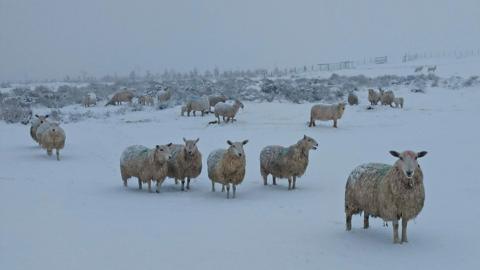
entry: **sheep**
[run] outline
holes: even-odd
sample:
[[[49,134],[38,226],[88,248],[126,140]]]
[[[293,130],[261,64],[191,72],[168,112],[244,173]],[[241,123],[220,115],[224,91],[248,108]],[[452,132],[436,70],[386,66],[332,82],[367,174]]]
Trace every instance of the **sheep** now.
[[[243,181],[245,174],[246,159],[243,146],[248,143],[248,139],[241,142],[232,142],[229,140],[226,142],[230,145],[228,149],[219,149],[210,153],[207,160],[208,176],[212,183],[212,192],[215,192],[215,183],[219,183],[222,184],[222,193],[226,185],[227,193],[227,199],[230,199],[230,184],[232,185],[233,193],[233,198],[235,198],[236,186]]]
[[[49,121],[48,120],[49,115],[41,115],[35,114],[36,119],[33,120],[31,124],[30,130],[30,134],[33,140],[38,143],[38,140],[36,135],[38,127],[42,124]]]
[[[45,122],[37,128],[36,137],[41,147],[47,150],[47,153],[50,157],[52,154],[52,150],[55,149],[56,151],[56,156],[57,160],[60,160],[60,150],[64,148],[66,137],[64,130],[60,127],[58,123],[49,122]]]
[[[395,97],[393,101],[394,105],[395,103],[395,108],[398,108],[399,105],[402,109],[403,107],[404,101],[403,97]]]
[[[138,98],[139,105],[140,104],[146,106],[154,106],[154,100],[152,96],[147,95],[143,95]]]
[[[428,67],[427,71],[430,72],[435,72],[437,68],[436,64],[435,66],[432,66]]]
[[[412,151],[404,151],[402,154],[395,151],[390,151],[390,154],[398,159],[393,166],[387,164],[375,163],[368,163],[359,166],[352,171],[347,180],[345,191],[345,200],[346,230],[350,232],[352,215],[363,212],[364,216],[364,227],[366,230],[369,226],[369,216],[380,217],[386,222],[392,221],[393,225],[393,243],[402,243],[407,242],[407,224],[409,220],[415,218],[423,208],[425,196],[423,181],[423,173],[416,159],[426,156],[427,152],[423,151],[416,153]],[[402,237],[400,242],[398,238],[398,222],[401,217],[402,221]]]
[[[394,91],[388,90],[390,91],[385,91],[381,90],[381,104],[384,105],[391,105],[389,106],[393,107],[393,104],[395,96],[393,92]]]
[[[329,105],[319,104],[312,106],[311,111],[311,115],[310,120],[309,127],[315,126],[315,120],[320,120],[324,121],[333,120],[333,127],[337,129],[337,120],[341,118],[344,112],[345,108],[345,103],[339,103],[335,105]]]
[[[308,165],[309,157],[309,150],[317,150],[318,144],[313,138],[305,136],[295,144],[288,147],[286,147],[275,145],[268,146],[263,148],[260,154],[260,172],[263,178],[264,185],[267,185],[267,178],[270,173],[273,178],[273,185],[276,185],[276,178],[288,178],[288,189],[291,190],[295,189],[297,177],[301,177],[305,172]]]
[[[227,98],[226,96],[222,94],[223,95],[215,96],[209,96],[209,102],[210,108],[215,106],[215,105],[220,102],[224,102],[228,99]]]
[[[156,180],[156,193],[159,193],[161,185],[165,179],[168,171],[168,166],[167,162],[171,159],[171,155],[169,147],[173,144],[170,143],[166,145],[156,145],[153,150],[141,145],[134,145],[126,148],[121,155],[120,160],[120,166],[121,176],[125,187],[127,187],[127,180],[131,177],[137,177],[138,181],[139,189],[142,189],[142,183],[148,183],[148,191],[151,192],[151,182]]]
[[[373,89],[369,89],[368,92],[368,100],[371,104],[373,107],[373,105],[377,105],[380,100],[381,95],[378,93]]]
[[[95,106],[97,101],[97,98],[95,93],[91,92],[86,94],[83,100],[83,104],[85,108],[86,107]]]
[[[163,103],[169,101],[171,97],[171,92],[168,88],[164,90],[159,92],[157,95],[157,99],[159,103]]]
[[[128,90],[125,90],[118,92],[113,95],[109,102],[107,102],[105,106],[112,105],[118,105],[123,103],[121,102],[127,102],[131,103],[134,96],[133,92],[132,92]]]
[[[199,176],[202,170],[202,156],[200,152],[197,147],[197,145],[199,138],[195,140],[187,140],[183,138],[185,145],[177,144],[173,144],[170,148],[171,153],[172,157],[168,162],[168,169],[167,176],[175,179],[175,184],[179,179],[182,184],[181,190],[184,191],[185,177],[187,180],[187,184],[186,189],[189,190],[190,188],[190,182],[191,178],[195,178]]]
[[[348,98],[348,102],[350,106],[357,105],[359,104],[359,101],[357,96],[353,93],[349,93]]]
[[[186,105],[187,109],[187,116],[190,116],[190,112],[194,111],[193,112],[193,115],[196,116],[195,111],[200,111],[202,116],[210,110],[209,101],[207,96],[203,96],[205,97],[199,97],[201,98],[196,97],[188,100]]]
[[[241,102],[237,99],[235,99],[234,104],[224,103],[217,103],[214,107],[214,112],[215,116],[218,120],[217,121],[218,124],[220,124],[220,116],[222,116],[224,122],[235,121],[234,117],[235,117],[239,109],[242,108],[243,110],[244,106],[242,102]]]
[[[417,73],[422,71],[424,67],[425,66],[419,66],[417,67],[416,67],[414,72]]]

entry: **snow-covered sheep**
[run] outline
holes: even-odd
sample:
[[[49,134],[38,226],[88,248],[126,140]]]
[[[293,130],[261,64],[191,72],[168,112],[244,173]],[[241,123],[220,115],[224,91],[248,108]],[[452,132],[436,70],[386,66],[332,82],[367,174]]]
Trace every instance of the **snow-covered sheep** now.
[[[164,89],[166,90],[159,91],[157,95],[158,102],[161,103],[167,102],[171,97],[171,91],[168,89]]]
[[[244,106],[242,102],[241,102],[237,99],[236,98],[233,104],[232,104],[225,102],[217,103],[214,107],[214,113],[216,118],[218,119],[217,121],[220,125],[220,116],[222,116],[224,122],[234,121],[236,119],[234,119],[240,108],[244,109]]]
[[[309,127],[315,126],[315,120],[319,120],[326,121],[333,120],[333,127],[337,128],[337,120],[341,118],[345,110],[345,103],[340,103],[333,105],[329,105],[319,104],[312,106],[311,111],[311,115],[310,120]]]
[[[138,103],[145,106],[154,106],[154,98],[151,96],[147,95],[143,95],[138,98]]]
[[[223,95],[217,95],[209,96],[209,103],[210,107],[214,107],[217,103],[221,102],[225,102],[227,99],[227,97],[226,96],[222,94]]]
[[[193,112],[193,115],[196,116],[196,111],[200,111],[202,116],[210,111],[210,108],[208,96],[204,96],[202,97],[189,99],[186,104],[187,110],[187,116],[190,116],[190,112],[194,111]]]
[[[404,101],[403,97],[395,97],[393,101],[393,104],[394,102],[396,108],[398,108],[400,105],[400,108],[403,108],[404,102]]]
[[[276,185],[276,178],[288,178],[288,189],[295,189],[296,182],[296,178],[301,176],[305,173],[309,160],[309,150],[317,150],[318,144],[313,138],[304,135],[304,137],[295,144],[288,147],[273,145],[263,148],[260,154],[260,172],[263,178],[264,185],[267,185],[267,178],[270,173],[273,178],[273,185]]]
[[[381,95],[373,89],[369,89],[368,92],[368,100],[372,106],[375,105],[377,105],[380,100]]]
[[[395,96],[393,92],[394,91],[388,90],[390,91],[381,91],[381,104],[384,105],[388,105],[392,107],[393,107],[393,103]]]
[[[83,106],[86,107],[95,106],[97,101],[97,98],[95,93],[91,92],[86,94],[83,100]]]
[[[246,159],[243,146],[248,143],[248,139],[241,142],[232,142],[228,140],[227,143],[230,145],[228,149],[219,149],[214,151],[209,154],[207,162],[208,172],[208,176],[212,183],[212,192],[215,192],[215,183],[219,183],[222,184],[222,191],[224,191],[225,185],[227,190],[227,200],[230,196],[230,184],[232,185],[233,193],[233,198],[235,198],[236,186],[243,181],[245,174]]]
[[[168,169],[167,176],[175,179],[175,184],[179,179],[182,184],[181,190],[184,191],[185,178],[187,179],[187,183],[186,190],[190,189],[190,180],[199,176],[202,170],[202,156],[200,152],[197,147],[197,145],[199,138],[195,140],[187,140],[183,137],[184,145],[180,144],[174,144],[170,146],[170,149],[172,157],[168,162]]]
[[[32,138],[35,142],[38,142],[37,135],[36,135],[38,127],[42,124],[49,121],[48,120],[49,115],[41,115],[35,114],[35,116],[36,118],[32,121],[30,129],[30,134]]]
[[[416,67],[414,72],[417,73],[422,71],[424,67],[425,66],[419,66],[417,67]]]
[[[168,166],[167,162],[171,157],[170,149],[168,148],[172,145],[171,143],[166,145],[156,145],[155,149],[150,149],[144,146],[138,145],[128,146],[123,152],[120,158],[120,166],[121,176],[125,187],[127,187],[127,180],[131,177],[137,177],[138,181],[139,189],[142,189],[142,183],[148,183],[148,191],[151,192],[151,182],[156,180],[156,192],[159,193],[161,185],[167,176]]]
[[[361,165],[354,169],[349,176],[346,184],[345,197],[346,229],[351,231],[351,223],[352,215],[363,212],[364,216],[364,228],[369,228],[369,216],[380,217],[386,222],[392,221],[393,225],[393,239],[394,243],[407,242],[407,224],[409,220],[415,218],[423,208],[425,196],[423,181],[423,174],[417,160],[428,153],[424,151],[416,153],[412,151],[404,151],[402,154],[395,151],[389,153],[398,159],[393,166],[387,164],[375,163],[370,163]],[[402,237],[400,242],[398,235],[399,219],[402,219]]]
[[[64,130],[60,127],[58,123],[49,122],[45,122],[37,128],[36,137],[41,147],[47,150],[47,153],[50,157],[54,148],[56,151],[56,156],[57,160],[60,160],[60,150],[64,148],[66,137]]]
[[[118,105],[123,103],[121,102],[127,102],[131,103],[134,96],[134,93],[128,90],[124,90],[119,92],[118,92],[113,95],[109,102],[107,102],[105,106],[112,105]]]
[[[348,98],[348,102],[350,106],[357,105],[359,104],[359,101],[357,96],[353,93],[349,93]]]

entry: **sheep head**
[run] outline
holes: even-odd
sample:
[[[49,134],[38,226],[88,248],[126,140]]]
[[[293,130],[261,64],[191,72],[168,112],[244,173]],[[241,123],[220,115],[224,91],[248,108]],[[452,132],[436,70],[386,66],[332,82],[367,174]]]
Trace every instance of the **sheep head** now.
[[[301,140],[299,140],[297,144],[300,145],[301,148],[307,150],[305,151],[313,150],[311,149],[316,150],[318,146],[318,145],[317,141],[314,139],[305,135],[304,136]]]
[[[188,140],[184,138],[183,139],[183,140],[185,144],[184,150],[186,155],[191,156],[196,155],[194,154],[198,152],[197,144],[199,140],[199,138],[198,138],[195,140]]]
[[[409,150],[400,153],[396,151],[390,151],[391,155],[398,158],[397,163],[396,161],[395,166],[401,171],[402,171],[405,176],[409,181],[410,186],[413,186],[413,178],[417,169],[419,168],[418,162],[418,158],[424,157],[427,153],[426,151],[422,151],[417,153]]]
[[[153,162],[159,164],[161,164],[171,159],[171,152],[169,147],[173,144],[171,143],[170,143],[166,145],[156,145],[154,152],[153,158]]]
[[[231,142],[229,139],[227,142],[230,146],[227,151],[231,154],[239,158],[241,158],[245,156],[243,146],[248,143],[248,140],[245,140],[241,142]]]

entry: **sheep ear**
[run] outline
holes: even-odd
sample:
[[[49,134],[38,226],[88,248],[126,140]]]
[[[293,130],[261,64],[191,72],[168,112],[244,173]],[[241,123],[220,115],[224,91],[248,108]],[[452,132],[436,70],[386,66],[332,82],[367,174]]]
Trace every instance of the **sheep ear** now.
[[[229,140],[227,140],[227,144],[232,145],[234,144]]]
[[[247,144],[249,140],[245,140],[241,143],[244,145]]]
[[[185,137],[183,137],[183,140],[186,144],[187,139],[186,141]]]
[[[417,158],[420,158],[425,156],[428,152],[426,151],[422,151],[417,153]]]
[[[37,114],[35,114],[35,117],[39,118],[39,115]]]
[[[161,147],[158,145],[156,145],[156,149],[159,149]]]
[[[390,150],[390,154],[395,157],[399,158],[400,156],[401,155],[397,152],[392,150],[391,152]]]
[[[169,147],[172,146],[172,143],[170,143],[166,145]]]
[[[195,144],[198,143],[199,139],[198,137],[195,141]]]
[[[307,139],[307,135],[306,137],[305,133],[303,139]]]

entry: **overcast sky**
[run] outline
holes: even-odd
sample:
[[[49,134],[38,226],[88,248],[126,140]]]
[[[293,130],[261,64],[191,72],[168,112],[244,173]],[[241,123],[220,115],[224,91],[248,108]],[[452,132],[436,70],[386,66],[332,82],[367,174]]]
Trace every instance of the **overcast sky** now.
[[[127,74],[134,69],[143,73],[147,70],[157,74],[168,68],[184,71],[195,67],[202,71],[217,66],[221,69],[237,69],[278,66],[283,67],[384,55],[400,55],[407,51],[438,51],[454,49],[480,49],[480,0],[416,0],[377,0],[310,0],[283,1],[279,0],[174,0],[170,1],[152,0],[121,1],[113,0],[0,0],[0,80],[62,78],[67,74],[77,76],[81,71],[100,76],[109,73]]]

